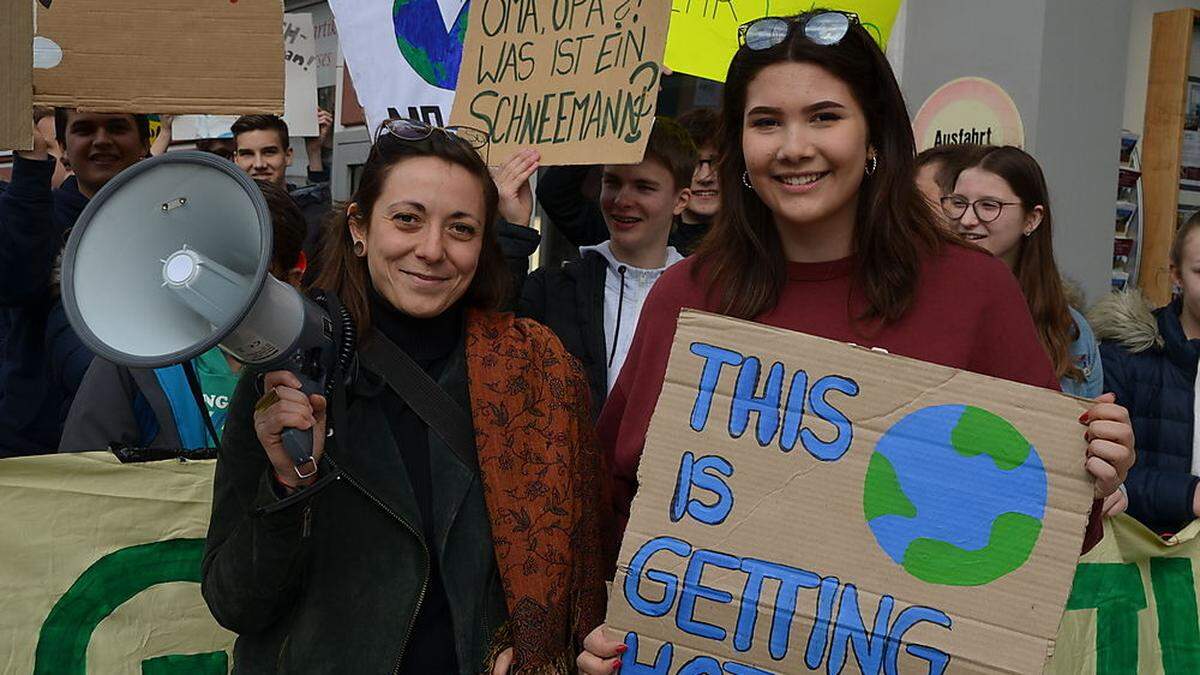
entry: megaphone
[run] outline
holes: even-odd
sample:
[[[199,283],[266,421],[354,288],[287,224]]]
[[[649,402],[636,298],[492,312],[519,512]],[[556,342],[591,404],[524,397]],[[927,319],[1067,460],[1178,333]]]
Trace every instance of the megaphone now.
[[[96,354],[127,367],[154,368],[183,363],[217,346],[243,363],[266,370],[287,369],[296,373],[307,393],[322,393],[336,360],[334,322],[324,308],[268,273],[272,260],[272,224],[269,208],[258,186],[234,164],[209,152],[174,152],[138,162],[111,179],[89,202],[70,233],[63,259],[62,295],[66,316],[84,344]],[[309,477],[300,468],[313,461],[311,430],[286,429],[283,434],[284,445],[302,477]]]

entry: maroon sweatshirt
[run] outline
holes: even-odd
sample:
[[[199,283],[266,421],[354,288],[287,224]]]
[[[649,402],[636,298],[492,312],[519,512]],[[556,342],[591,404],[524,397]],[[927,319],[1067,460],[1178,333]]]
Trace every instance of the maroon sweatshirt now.
[[[913,303],[899,321],[872,327],[869,335],[851,323],[851,316],[860,316],[865,304],[860,290],[851,294],[854,258],[824,263],[788,263],[788,280],[775,307],[753,318],[756,322],[862,346],[883,348],[891,353],[1004,379],[1059,390],[1052,363],[1038,340],[1028,307],[1015,277],[1002,261],[982,252],[947,244],[940,253],[924,259]],[[717,312],[717,295],[706,294],[704,281],[691,277],[697,261],[692,257],[666,270],[647,297],[628,356],[598,421],[598,432],[614,475],[613,496],[619,523],[613,550],[618,549],[637,484],[637,470],[650,418],[661,391],[679,312],[683,307]],[[1083,549],[1086,553],[1102,536],[1098,500],[1093,506]]]

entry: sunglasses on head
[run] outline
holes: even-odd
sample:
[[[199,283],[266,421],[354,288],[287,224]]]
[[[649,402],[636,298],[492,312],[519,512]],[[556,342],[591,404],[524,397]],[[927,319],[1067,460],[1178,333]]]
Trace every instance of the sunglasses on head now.
[[[381,127],[380,136],[385,133],[404,141],[421,141],[427,139],[436,131],[445,134],[448,138],[460,140],[479,153],[486,163],[488,158],[489,139],[487,133],[473,127],[457,125],[442,127],[434,126],[424,122],[410,119],[387,119]]]
[[[818,45],[829,46],[838,44],[849,32],[852,26],[859,23],[859,17],[853,13],[837,11],[827,11],[805,17],[763,17],[740,25],[738,35],[740,45],[754,51],[760,51],[770,49],[786,41],[794,27],[799,26],[805,38]]]

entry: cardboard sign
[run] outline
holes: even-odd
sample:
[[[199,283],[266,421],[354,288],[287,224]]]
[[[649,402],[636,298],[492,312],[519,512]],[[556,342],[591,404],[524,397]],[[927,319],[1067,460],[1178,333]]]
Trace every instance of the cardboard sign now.
[[[211,505],[214,460],[181,462],[176,460],[122,465],[108,452],[94,452],[0,459],[0,506],[6,517],[0,520],[0,593],[4,598],[4,611],[0,613],[0,652],[8,673],[227,673],[235,635],[217,625],[200,594],[200,570]]]
[[[3,2],[0,8],[0,92],[5,92],[0,98],[0,149],[32,150],[32,84],[31,80],[32,52],[29,46],[32,33],[33,4],[24,0]]]
[[[489,163],[500,164],[522,147],[535,146],[541,153],[541,165],[616,163],[635,163],[641,161],[654,116],[667,27],[670,15],[668,0],[475,0],[471,6],[451,123],[479,128],[490,134]]]
[[[312,14],[288,13],[284,17],[285,105],[283,118],[288,125],[290,135],[296,137],[315,137],[319,135],[317,112],[317,76],[316,47]]]
[[[672,0],[672,13],[664,64],[673,71],[721,82],[725,80],[730,62],[739,46],[737,35],[739,25],[764,16],[791,16],[814,7],[812,0]],[[834,0],[816,5],[856,13],[864,27],[885,47],[902,0]]]
[[[1105,521],[1105,539],[1080,560],[1052,659],[1045,670],[1048,675],[1069,675],[1113,673],[1200,673],[1200,621],[1196,602],[1200,594],[1200,538],[1200,520],[1165,541],[1126,514]]]
[[[280,54],[283,48],[278,28],[283,14],[279,0],[248,2],[196,2],[192,0],[104,0],[52,0],[48,8],[39,3],[36,10],[35,68],[33,72],[34,104],[74,107],[109,112],[164,113],[282,113],[284,88]]]
[[[652,419],[639,469],[639,485],[610,597],[608,623],[628,646],[621,673],[790,673],[811,669],[834,673],[1041,672],[1062,618],[1092,499],[1092,487],[1083,467],[1085,445],[1078,417],[1088,403],[1060,394],[779,329],[687,310],[681,313],[663,390]]]
[[[330,0],[329,4],[334,13],[341,49],[356,86],[372,135],[383,120],[393,117],[419,119],[438,126],[448,124],[465,33],[468,4],[465,0]]]
[[[946,144],[961,143],[1024,146],[1024,124],[1017,106],[1005,90],[992,81],[978,77],[965,77],[953,80],[941,86],[924,102],[914,119],[914,135],[919,151]]]

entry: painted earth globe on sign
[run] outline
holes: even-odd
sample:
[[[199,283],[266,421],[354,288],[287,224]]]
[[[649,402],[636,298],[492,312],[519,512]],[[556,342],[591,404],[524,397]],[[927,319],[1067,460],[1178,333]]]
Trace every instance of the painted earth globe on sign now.
[[[968,586],[985,585],[1021,567],[1027,561],[1039,537],[1046,505],[1047,485],[1044,466],[1034,447],[1006,420],[981,408],[965,405],[946,405],[924,408],[906,416],[888,430],[877,443],[866,474],[863,501],[866,521],[882,550],[912,576],[932,584]]]

